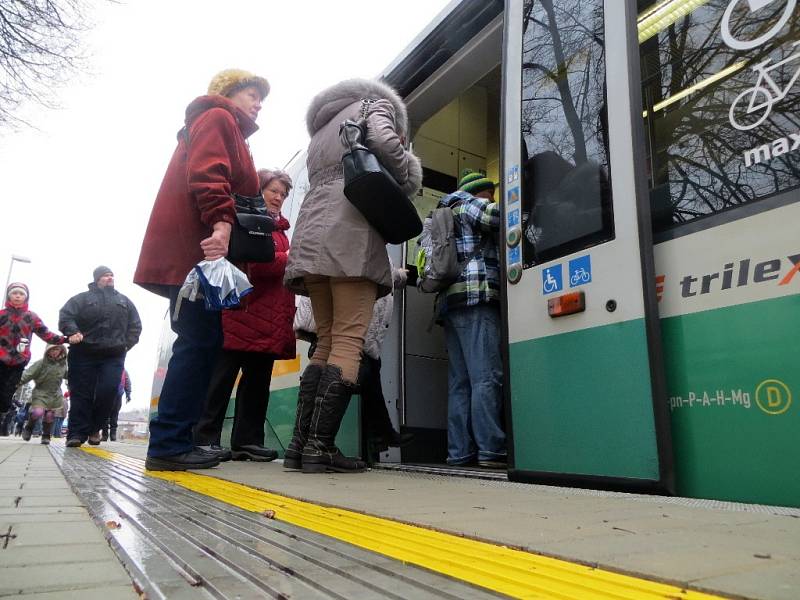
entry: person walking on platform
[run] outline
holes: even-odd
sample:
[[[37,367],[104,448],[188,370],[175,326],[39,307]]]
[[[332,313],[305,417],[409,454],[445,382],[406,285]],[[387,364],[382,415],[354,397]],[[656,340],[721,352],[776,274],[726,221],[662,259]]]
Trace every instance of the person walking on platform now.
[[[68,356],[68,383],[71,394],[67,447],[77,447],[86,441],[93,445],[99,444],[101,440],[100,431],[106,422],[111,411],[123,369],[126,354],[138,342],[142,327],[138,313],[132,301],[115,289],[113,271],[105,266],[98,266],[93,273],[93,283],[89,284],[88,291],[78,294],[69,299],[61,309],[59,317],[59,326],[62,332],[80,341],[79,345],[71,349]]]
[[[6,412],[10,410],[13,396],[23,372],[31,357],[30,348],[31,337],[34,333],[48,344],[62,344],[67,342],[67,337],[51,332],[35,312],[29,310],[28,303],[30,295],[28,287],[24,283],[15,282],[6,287],[5,306],[0,312],[0,421],[4,420]],[[73,338],[69,343],[77,343],[79,339]]]
[[[63,345],[48,345],[43,358],[32,365],[25,371],[21,378],[20,385],[33,381],[35,385],[32,395],[30,408],[22,432],[22,440],[29,441],[38,422],[42,420],[41,444],[49,444],[53,425],[56,415],[63,415],[63,397],[61,386],[66,376],[67,368],[67,351]]]
[[[118,426],[118,418],[122,405],[122,398],[124,394],[127,404],[131,399],[132,388],[130,378],[127,370],[123,368],[121,380],[117,389],[116,395],[113,407],[108,419],[102,430],[101,440],[104,441],[110,440],[116,442]]]
[[[505,435],[502,424],[502,383],[499,259],[497,236],[500,226],[500,209],[494,201],[494,184],[481,173],[468,170],[463,174],[458,191],[441,199],[438,206],[452,208],[458,261],[468,260],[458,278],[442,295],[440,316],[444,324],[448,358],[448,465],[467,465],[477,461],[480,466],[503,469],[506,463]]]
[[[180,470],[213,467],[220,463],[218,455],[195,448],[192,429],[202,413],[211,375],[222,340],[221,314],[217,311],[206,311],[202,302],[182,302],[177,316],[175,310],[180,288],[191,269],[202,260],[215,260],[227,256],[231,228],[236,216],[233,194],[255,197],[259,191],[259,179],[246,141],[258,128],[255,122],[270,88],[266,79],[238,69],[228,69],[217,74],[210,83],[207,95],[196,98],[186,109],[185,126],[178,134],[178,141],[155,201],[143,242],[133,282],[170,300],[171,328],[177,335],[159,401],[157,413],[151,420],[146,468],[153,470]]]
[[[275,360],[292,359],[296,356],[295,339],[292,327],[295,305],[295,295],[283,286],[283,277],[289,253],[289,240],[285,233],[289,228],[289,222],[281,213],[282,206],[292,186],[290,176],[281,170],[258,170],[259,183],[268,211],[276,225],[272,234],[275,251],[274,261],[267,263],[250,263],[242,266],[253,286],[253,291],[243,298],[241,309],[224,311],[222,315],[223,347],[218,356],[211,379],[204,412],[195,429],[194,439],[197,446],[211,452],[218,452],[221,459],[248,460],[268,462],[278,457],[277,451],[264,446],[264,429],[268,405],[272,370]],[[241,369],[241,377],[237,386],[230,453],[222,449],[220,440],[224,420],[233,387]]]
[[[374,80],[353,79],[341,82],[323,91],[313,99],[306,115],[307,130],[311,136],[307,161],[310,187],[299,212],[285,278],[286,285],[296,293],[309,296],[318,330],[318,341],[315,353],[301,379],[294,433],[286,452],[284,464],[290,468],[302,468],[304,472],[356,472],[365,469],[365,462],[346,458],[336,447],[335,438],[355,387],[365,335],[370,321],[375,300],[391,292],[392,280],[385,240],[345,196],[341,161],[343,149],[339,136],[340,124],[347,119],[358,120],[362,113],[363,99],[374,100],[366,106],[367,144],[410,197],[421,185],[422,171],[419,161],[406,147],[409,125],[406,107],[399,95],[388,85]]]

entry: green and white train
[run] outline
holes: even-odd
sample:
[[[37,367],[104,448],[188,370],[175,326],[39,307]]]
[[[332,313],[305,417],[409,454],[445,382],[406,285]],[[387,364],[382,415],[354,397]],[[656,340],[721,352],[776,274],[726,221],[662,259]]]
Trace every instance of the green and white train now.
[[[452,191],[463,167],[484,169],[499,185],[497,196],[505,216],[501,234],[506,412],[510,480],[793,506],[800,506],[800,369],[800,243],[790,224],[800,215],[800,10],[793,0],[464,0],[451,3],[381,75],[405,97],[414,131],[413,146],[425,166],[424,190],[415,201],[424,216],[440,195]],[[433,298],[410,287],[398,296],[393,326],[384,348],[384,390],[393,418],[417,437],[411,446],[381,455],[382,462],[412,468],[443,464],[446,453],[447,358],[441,329],[429,329]],[[269,443],[284,448],[291,435],[299,374],[305,363],[305,348],[299,347],[298,359],[275,366],[268,418]],[[296,185],[284,209],[293,222],[308,186],[303,154],[290,165]],[[345,452],[359,453],[358,402],[353,402],[338,441]],[[395,263],[413,263],[413,243],[389,247]]]

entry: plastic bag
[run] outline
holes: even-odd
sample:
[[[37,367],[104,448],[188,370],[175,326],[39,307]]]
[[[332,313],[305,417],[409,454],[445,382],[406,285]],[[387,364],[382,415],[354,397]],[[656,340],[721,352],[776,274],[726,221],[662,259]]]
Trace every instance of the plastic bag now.
[[[252,291],[253,287],[244,273],[225,258],[221,258],[213,261],[201,261],[190,271],[180,290],[176,304],[173,320],[177,320],[181,302],[185,299],[192,302],[203,298],[206,310],[219,310],[239,307],[241,298]]]

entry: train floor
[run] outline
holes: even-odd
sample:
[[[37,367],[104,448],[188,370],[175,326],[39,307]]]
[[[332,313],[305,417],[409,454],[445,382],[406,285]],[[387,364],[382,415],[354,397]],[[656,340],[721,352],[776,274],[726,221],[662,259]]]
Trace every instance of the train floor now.
[[[67,449],[57,440],[49,447],[0,437],[0,597],[18,595],[31,599],[92,598],[395,598],[569,598],[670,599],[733,598],[796,599],[800,597],[800,509],[635,495],[512,483],[502,479],[380,468],[356,475],[308,475],[284,470],[281,463],[226,463],[214,469],[195,473],[157,473],[144,471],[144,445],[109,442],[97,448]]]

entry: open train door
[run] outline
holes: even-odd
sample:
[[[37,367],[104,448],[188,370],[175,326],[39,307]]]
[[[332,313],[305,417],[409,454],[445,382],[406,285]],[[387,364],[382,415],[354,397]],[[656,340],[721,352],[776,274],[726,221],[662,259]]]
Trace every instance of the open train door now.
[[[504,309],[510,479],[589,487],[673,493],[673,474],[670,429],[661,355],[649,208],[643,157],[634,154],[634,140],[641,125],[636,9],[634,0],[507,0],[503,65],[503,224],[501,244],[501,267],[506,275]]]

